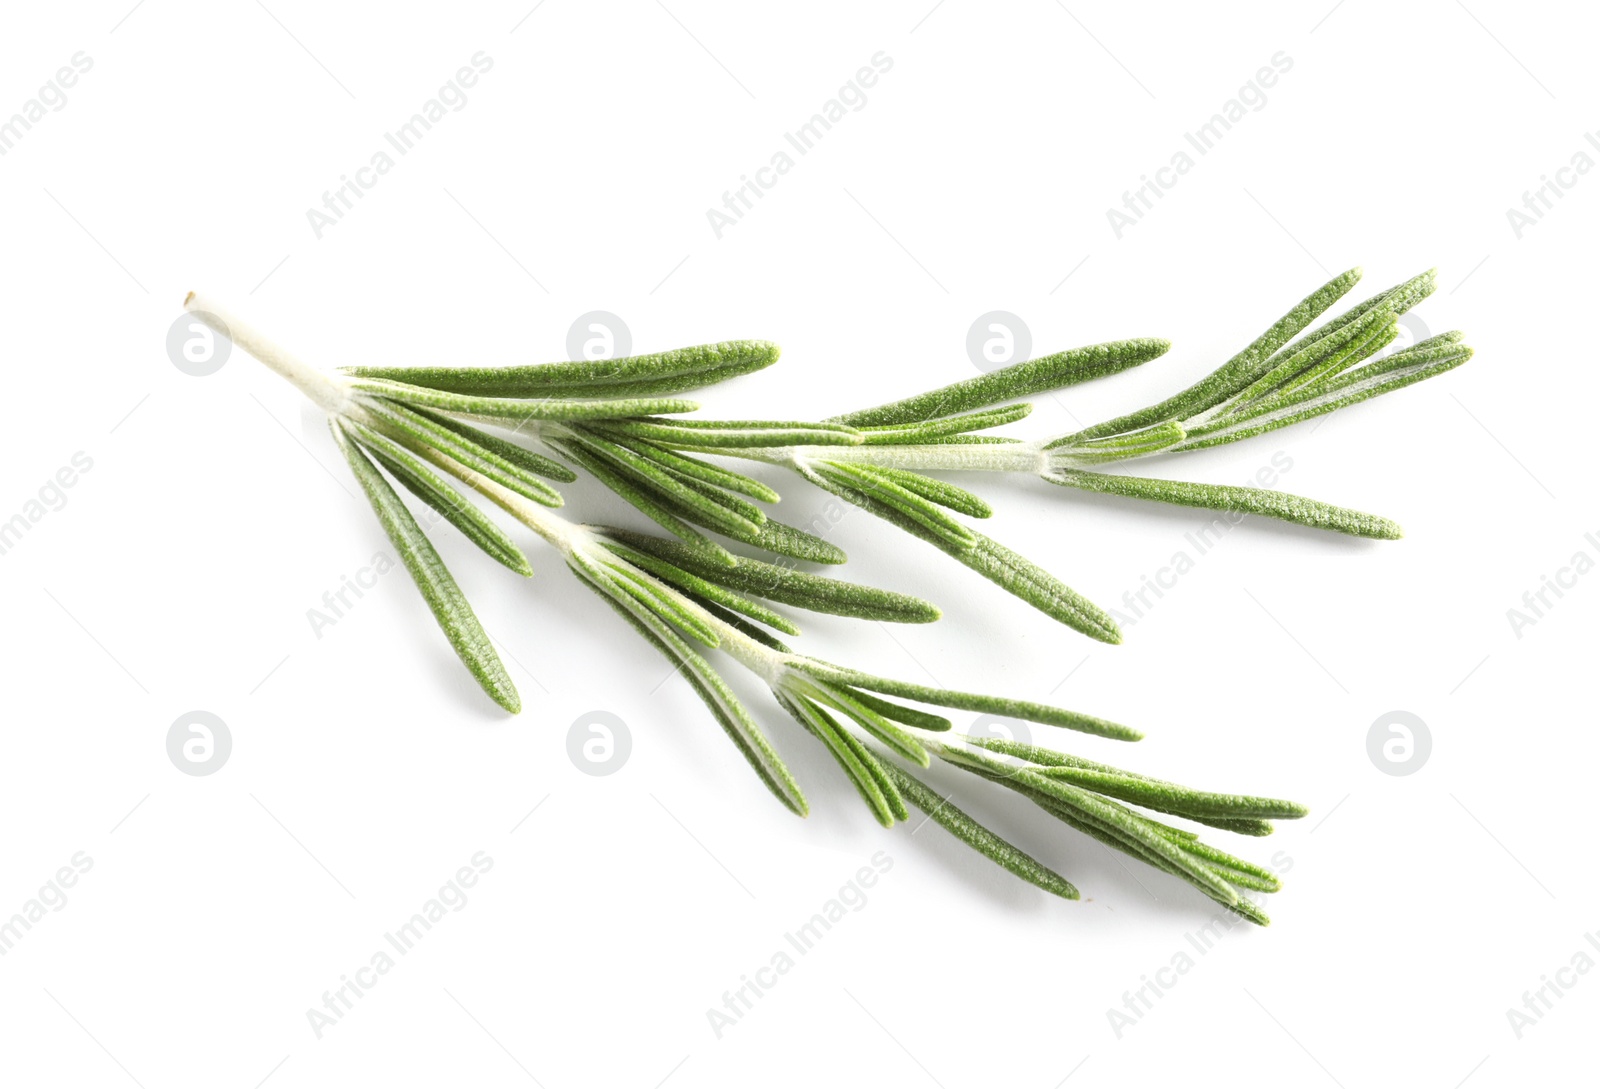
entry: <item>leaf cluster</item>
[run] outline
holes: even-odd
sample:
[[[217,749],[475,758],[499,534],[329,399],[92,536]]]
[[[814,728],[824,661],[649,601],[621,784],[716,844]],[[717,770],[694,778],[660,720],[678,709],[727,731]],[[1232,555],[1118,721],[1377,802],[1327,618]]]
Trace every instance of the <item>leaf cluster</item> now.
[[[453,649],[486,692],[509,712],[521,701],[483,626],[394,485],[432,509],[503,567],[527,578],[534,570],[514,540],[467,495],[482,494],[559,550],[569,570],[673,664],[771,793],[800,816],[809,805],[786,761],[710,659],[720,653],[762,680],[779,707],[831,754],[877,821],[891,827],[917,810],[1010,872],[1061,897],[1077,898],[1071,882],[940,795],[919,773],[937,761],[1024,798],[1058,821],[1181,880],[1255,923],[1267,922],[1250,894],[1278,890],[1272,872],[1220,850],[1164,817],[1251,837],[1270,833],[1273,820],[1301,818],[1304,807],[1271,798],[1196,790],[1035,745],[970,737],[953,731],[948,710],[1000,715],[1119,741],[1138,740],[1138,731],[1106,719],[1033,702],[920,685],[850,669],[792,649],[779,639],[801,634],[788,608],[891,623],[933,623],[940,610],[921,598],[801,570],[798,563],[840,565],[847,557],[835,543],[769,516],[765,508],[781,498],[772,486],[713,458],[776,464],[921,539],[1066,625],[1107,643],[1121,640],[1112,617],[1046,571],[968,525],[993,513],[977,493],[932,474],[947,470],[1028,471],[1064,487],[1272,517],[1363,537],[1396,537],[1400,528],[1386,519],[1283,493],[1105,472],[1112,463],[1239,441],[1402,388],[1460,365],[1472,352],[1451,332],[1386,355],[1404,313],[1434,290],[1432,272],[1405,281],[1312,328],[1360,277],[1353,269],[1319,288],[1213,373],[1163,401],[1072,434],[1029,442],[989,433],[1027,418],[1030,396],[1123,371],[1164,355],[1169,342],[1143,337],[1060,352],[894,402],[818,421],[685,419],[698,405],[674,396],[771,366],[778,349],[764,341],[730,341],[612,360],[486,367],[355,367],[339,372],[329,421],[335,440]],[[553,513],[582,471],[633,506],[668,534],[569,524]]]

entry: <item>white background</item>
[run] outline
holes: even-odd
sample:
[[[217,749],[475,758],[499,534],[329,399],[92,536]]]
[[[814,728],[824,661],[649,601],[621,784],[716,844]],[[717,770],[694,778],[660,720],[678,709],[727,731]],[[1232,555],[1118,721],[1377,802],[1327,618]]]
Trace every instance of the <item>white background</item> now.
[[[1594,116],[1593,30],[1575,6],[1504,3],[1135,5],[1079,2],[721,5],[699,0],[434,6],[121,2],[8,7],[0,40],[0,116],[18,108],[80,50],[94,66],[0,161],[7,420],[0,521],[15,515],[79,451],[93,466],[0,562],[6,679],[0,917],[19,910],[80,850],[93,867],[0,961],[5,1080],[36,1085],[661,1084],[1131,1085],[1167,1078],[1488,1087],[1587,1076],[1600,973],[1586,975],[1518,1038],[1507,1016],[1600,930],[1589,801],[1600,748],[1578,678],[1592,668],[1600,577],[1586,576],[1519,638],[1506,613],[1593,542],[1591,263],[1600,178],[1585,175],[1519,239],[1506,212],[1581,149]],[[597,308],[623,316],[640,351],[748,335],[782,343],[782,362],[705,397],[714,413],[823,416],[970,376],[966,329],[993,308],[1025,318],[1037,353],[1129,335],[1169,336],[1174,351],[1139,371],[1046,398],[1015,434],[1049,434],[1143,405],[1210,370],[1332,273],[1357,263],[1369,271],[1352,300],[1437,264],[1441,289],[1416,312],[1433,332],[1463,327],[1479,354],[1466,368],[1334,417],[1159,467],[1190,479],[1243,483],[1280,451],[1293,461],[1280,487],[1397,518],[1405,540],[1368,543],[1252,521],[1231,532],[1112,648],[1089,642],[864,513],[840,522],[851,577],[936,599],[946,619],[911,629],[806,617],[803,649],[884,673],[1061,702],[1147,729],[1137,748],[1066,735],[1066,749],[1210,788],[1288,795],[1314,810],[1267,842],[1214,837],[1251,858],[1289,860],[1270,930],[1232,929],[1120,1037],[1107,1016],[1214,916],[1201,896],[985,791],[965,803],[1078,883],[1085,900],[1068,904],[1022,885],[931,826],[881,831],[822,752],[743,685],[813,802],[803,823],[776,806],[681,681],[529,537],[537,577],[521,583],[446,532],[438,545],[508,657],[527,706],[511,719],[476,691],[403,574],[391,573],[318,639],[306,612],[389,545],[300,395],[239,353],[210,378],[181,374],[163,346],[187,290],[210,291],[319,365],[562,359],[573,318]],[[1109,607],[1183,549],[1201,514],[987,478],[993,533]],[[494,861],[468,899],[319,1040],[306,1015],[479,850]],[[494,65],[454,111],[319,240],[305,215],[481,49]],[[881,50],[893,69],[744,219],[717,239],[705,215]],[[893,864],[854,911],[719,1040],[706,1016],[880,850]],[[1106,215],[1281,50],[1293,68],[1138,224],[1115,237]],[[196,708],[227,722],[234,751],[213,776],[180,775],[165,752],[169,724]],[[569,725],[598,709],[628,723],[632,757],[609,778],[583,775],[566,756]],[[1395,709],[1426,721],[1433,753],[1415,775],[1384,775],[1367,756],[1368,728]],[[630,519],[588,483],[567,488],[573,516]],[[788,521],[807,522],[826,502],[797,481],[780,479]]]

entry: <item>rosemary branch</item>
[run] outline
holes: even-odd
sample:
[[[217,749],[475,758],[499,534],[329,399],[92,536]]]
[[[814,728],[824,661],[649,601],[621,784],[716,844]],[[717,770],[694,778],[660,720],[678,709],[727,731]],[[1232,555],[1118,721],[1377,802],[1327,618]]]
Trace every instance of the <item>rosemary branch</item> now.
[[[1433,269],[1382,291],[1314,329],[1310,327],[1361,279],[1361,269],[1350,269],[1312,292],[1246,347],[1199,382],[1153,405],[1071,434],[1025,441],[984,433],[1027,417],[1032,405],[1010,401],[1136,366],[1165,354],[1169,342],[1151,338],[1114,342],[1049,355],[886,405],[844,414],[822,423],[650,419],[534,420],[529,431],[678,537],[716,547],[700,528],[792,558],[819,559],[816,539],[763,519],[760,510],[729,492],[751,495],[756,482],[704,459],[716,455],[779,466],[921,538],[1062,623],[1103,642],[1121,641],[1111,616],[1041,568],[963,523],[955,515],[984,519],[992,511],[978,495],[927,474],[953,472],[1027,473],[1064,488],[1260,516],[1371,539],[1397,539],[1402,528],[1388,518],[1293,494],[1257,488],[1200,483],[1104,471],[1114,463],[1177,454],[1246,439],[1388,393],[1450,370],[1472,357],[1459,332],[1450,332],[1382,356],[1397,336],[1399,317],[1435,290]],[[388,377],[414,371],[362,370]]]
[[[1268,922],[1248,893],[1277,891],[1271,873],[1133,807],[1241,834],[1267,835],[1273,819],[1297,819],[1307,811],[1290,801],[1189,789],[1041,747],[1004,745],[959,734],[934,708],[1003,715],[1116,740],[1138,740],[1139,732],[1102,718],[1023,700],[935,688],[861,672],[792,650],[770,633],[797,634],[798,628],[770,603],[877,620],[919,623],[938,619],[938,609],[922,600],[733,554],[695,526],[786,556],[841,563],[844,555],[814,536],[769,519],[755,503],[778,498],[765,484],[695,456],[724,451],[772,461],[776,450],[824,451],[786,462],[818,485],[854,498],[1000,581],[1057,599],[1076,624],[1115,628],[1102,614],[1025,561],[946,516],[945,509],[983,518],[990,509],[972,493],[907,468],[837,454],[918,445],[1005,449],[969,441],[972,432],[1020,419],[1026,410],[976,411],[1007,390],[1037,390],[1130,366],[1166,351],[1165,341],[1122,342],[1033,361],[998,381],[993,375],[861,414],[853,421],[685,421],[664,417],[695,406],[662,396],[769,365],[777,351],[762,342],[740,341],[614,361],[500,369],[367,368],[326,375],[281,350],[220,306],[190,295],[189,306],[326,410],[334,438],[453,648],[492,699],[514,713],[521,701],[475,614],[388,478],[431,506],[498,562],[525,577],[533,570],[514,542],[445,478],[479,492],[560,553],[569,570],[676,666],[766,786],[791,812],[807,814],[806,797],[774,745],[704,654],[714,650],[764,682],[777,705],[831,753],[880,824],[906,821],[913,807],[1007,870],[1060,897],[1077,898],[1072,883],[942,798],[907,767],[928,768],[935,759],[1022,795],[1060,821],[1176,877],[1254,923]],[[560,463],[476,426],[514,421],[558,455],[589,472],[672,532],[677,539],[569,522],[553,512],[576,475]]]

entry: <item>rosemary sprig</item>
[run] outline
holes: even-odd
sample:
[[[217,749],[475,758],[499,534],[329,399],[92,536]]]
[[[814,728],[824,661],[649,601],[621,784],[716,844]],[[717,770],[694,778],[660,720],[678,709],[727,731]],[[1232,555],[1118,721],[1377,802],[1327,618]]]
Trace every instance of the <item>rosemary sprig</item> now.
[[[1367,400],[1453,369],[1473,355],[1460,332],[1445,333],[1361,366],[1394,341],[1399,317],[1435,290],[1435,270],[1430,270],[1375,295],[1309,333],[1294,339],[1360,279],[1360,269],[1352,269],[1329,281],[1217,371],[1185,391],[1147,409],[1045,443],[1049,466],[1039,475],[1050,482],[1069,487],[1220,510],[1263,514],[1294,523],[1377,539],[1398,539],[1402,530],[1393,521],[1306,498],[1244,487],[1208,485],[1101,473],[1085,467],[1089,464],[1190,451],[1245,439]]]
[[[1128,340],[1058,353],[882,406],[834,417],[829,423],[856,429],[829,435],[826,442],[797,440],[801,425],[743,425],[727,421],[562,423],[556,428],[649,436],[654,449],[676,451],[678,470],[710,468],[705,455],[722,455],[782,465],[808,481],[919,537],[1062,623],[1103,642],[1120,642],[1120,631],[1107,613],[1042,569],[956,518],[985,518],[991,510],[978,495],[927,474],[945,471],[1022,472],[1062,487],[1214,510],[1263,515],[1296,524],[1374,539],[1396,539],[1402,530],[1390,519],[1294,494],[1257,488],[1187,482],[1104,471],[1114,463],[1184,452],[1246,439],[1388,393],[1461,365],[1473,354],[1459,332],[1446,333],[1384,357],[1378,354],[1395,340],[1399,317],[1435,290],[1432,269],[1386,290],[1307,332],[1362,276],[1353,268],[1315,290],[1246,347],[1201,381],[1153,405],[1068,435],[1025,442],[981,432],[1024,419],[1032,405],[1006,402],[1124,369],[1163,355],[1169,343],[1154,339]],[[703,504],[682,502],[636,478],[618,492],[681,537],[685,528],[659,516],[664,505],[680,520],[762,547],[772,547],[737,522],[730,534]],[[738,439],[719,443],[697,441],[697,435],[727,433]],[[705,491],[706,502],[728,506],[727,496]]]
[[[799,653],[725,611],[716,599],[696,594],[690,567],[725,591],[737,587],[756,597],[784,596],[800,605],[853,615],[926,620],[928,607],[889,592],[840,584],[745,559],[730,569],[696,546],[615,530],[568,526],[547,512],[492,484],[487,493],[566,555],[569,569],[623,616],[684,674],[771,792],[792,811],[805,814],[807,806],[798,784],[755,721],[697,647],[718,650],[767,684],[776,703],[829,750],[875,818],[887,828],[908,819],[911,806],[921,809],[969,845],[1013,873],[1061,897],[1077,898],[1071,882],[943,800],[903,765],[926,768],[936,759],[1022,794],[1065,823],[1176,876],[1255,923],[1268,919],[1244,893],[1278,890],[1272,873],[1199,840],[1194,834],[1138,813],[1132,805],[1248,836],[1269,834],[1273,819],[1297,819],[1306,809],[1283,800],[1193,790],[1036,746],[1013,746],[953,733],[949,720],[914,704],[1011,717],[1118,740],[1139,740],[1139,732],[1099,717],[1020,700],[941,689],[864,673]],[[797,600],[794,580],[831,583],[824,594]],[[763,619],[746,599],[730,603],[750,618]],[[641,566],[643,555],[658,562]]]
[[[939,610],[920,599],[734,555],[693,528],[696,524],[783,554],[835,559],[827,542],[771,521],[750,500],[777,498],[764,484],[681,453],[795,446],[842,450],[871,447],[866,436],[955,439],[1022,414],[974,412],[998,392],[989,378],[961,384],[936,399],[950,410],[935,437],[908,418],[935,403],[875,409],[865,432],[845,422],[720,421],[705,425],[661,420],[657,414],[692,407],[645,397],[772,361],[743,341],[617,362],[612,372],[582,363],[543,383],[537,368],[520,368],[498,383],[485,375],[451,376],[424,369],[405,376],[456,387],[416,387],[392,371],[325,374],[312,370],[215,305],[190,298],[186,304],[326,409],[335,439],[450,642],[487,692],[509,711],[521,703],[486,634],[432,546],[383,474],[383,469],[502,564],[526,576],[532,570],[510,539],[443,478],[448,476],[485,496],[563,554],[567,568],[677,667],[768,789],[792,812],[806,815],[805,795],[775,747],[703,652],[719,651],[765,683],[777,704],[829,750],[879,822],[890,827],[917,809],[1002,867],[1057,896],[1078,897],[1068,880],[942,798],[903,765],[926,769],[934,759],[1022,794],[1071,827],[1179,877],[1255,923],[1268,921],[1245,893],[1278,888],[1272,874],[1133,809],[1134,805],[1235,832],[1266,834],[1272,819],[1297,819],[1306,810],[1289,802],[1192,790],[1038,747],[1011,747],[957,734],[935,708],[1004,715],[1117,740],[1138,740],[1139,732],[1108,720],[1033,702],[936,688],[869,674],[791,650],[762,627],[797,634],[772,603],[881,621],[930,622]],[[1026,577],[1024,562],[937,512],[942,508],[981,517],[989,510],[975,495],[908,470],[826,458],[805,470],[832,489],[857,493],[921,535]],[[680,539],[568,523],[551,511],[563,501],[547,480],[570,484],[573,475],[559,464],[473,426],[483,420],[515,421],[643,509]],[[1027,370],[1023,385],[1074,377],[1059,358]],[[1121,366],[1152,346],[1123,353],[1092,350],[1087,368]]]

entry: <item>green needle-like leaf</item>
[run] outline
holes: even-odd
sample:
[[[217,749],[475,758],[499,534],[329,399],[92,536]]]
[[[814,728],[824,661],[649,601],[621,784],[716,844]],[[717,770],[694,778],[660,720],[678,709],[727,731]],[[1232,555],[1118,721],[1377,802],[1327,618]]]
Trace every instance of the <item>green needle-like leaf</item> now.
[[[710,387],[762,368],[769,363],[752,361],[713,369],[627,381],[612,381],[594,384],[584,391],[573,395],[609,399],[627,399],[671,395]]]
[[[1452,369],[1471,358],[1474,350],[1460,343],[1462,334],[1452,331],[1345,373],[1323,378],[1282,398],[1274,398],[1252,407],[1252,415],[1268,415],[1277,418],[1287,409],[1297,419],[1325,413],[1406,386]]]
[[[915,423],[880,425],[862,428],[863,442],[870,445],[906,445],[927,443],[942,438],[1005,425],[1023,419],[1032,413],[1032,403],[1024,402],[993,409],[949,417],[941,417]]]
[[[792,653],[792,649],[778,639],[769,631],[756,625],[748,619],[708,598],[702,596],[691,590],[682,590],[684,596],[698,605],[708,613],[737,631],[747,636],[763,646],[781,654]]]
[[[1224,413],[1229,416],[1249,411],[1255,402],[1285,394],[1327,376],[1337,374],[1370,357],[1397,338],[1399,328],[1397,315],[1385,309],[1376,309],[1365,320],[1349,325],[1350,335],[1335,334],[1305,352],[1290,356],[1225,406]]]
[[[973,531],[971,544],[963,546],[945,535],[941,535],[875,495],[817,476],[817,485],[932,544],[1010,593],[1062,623],[1099,641],[1116,644],[1121,642],[1121,632],[1109,614],[1032,562],[980,533]]]
[[[1473,349],[1442,338],[1461,336],[1447,333],[1421,344],[1348,372],[1324,377],[1303,387],[1259,401],[1237,416],[1230,416],[1195,432],[1173,450],[1177,452],[1225,444],[1295,424],[1416,383],[1459,366],[1472,358]]]
[[[1273,364],[1300,351],[1309,345],[1337,334],[1347,325],[1363,318],[1374,309],[1383,308],[1398,316],[1432,293],[1435,287],[1435,270],[1431,269],[1374,295],[1302,336],[1292,343],[1278,350],[1272,359]]]
[[[873,587],[840,581],[745,557],[735,557],[733,564],[723,565],[693,545],[606,526],[603,531],[611,539],[733,591],[821,613],[900,623],[926,623],[939,619],[941,613],[934,605],[917,598]]]
[[[757,534],[741,540],[774,554],[820,564],[839,565],[847,562],[847,556],[841,549],[820,537],[777,520],[769,516]]]
[[[1213,866],[1179,847],[1180,853],[1189,854],[1185,867],[1177,865],[1162,855],[1150,850],[1139,841],[1101,823],[1043,793],[1031,790],[1024,784],[1002,777],[991,777],[997,782],[1029,798],[1055,818],[1111,848],[1120,851],[1189,883],[1223,906],[1260,926],[1269,926],[1269,919],[1251,901],[1238,895],[1229,885],[1230,872]],[[1167,835],[1158,826],[1150,830],[1155,835]],[[1196,879],[1195,872],[1205,873],[1205,879]]]
[[[1114,788],[1142,792],[1142,797],[1164,804],[1184,806],[1188,812],[1174,815],[1221,817],[1245,817],[1261,819],[1300,819],[1309,811],[1298,803],[1277,799],[1201,791],[1035,745],[1002,738],[984,738],[968,737],[967,743],[995,752],[1020,758],[1041,767],[1041,773],[1053,777],[1061,777],[1151,808],[1158,808],[1142,800],[1117,794]]]
[[[781,498],[778,493],[763,483],[743,474],[684,455],[652,443],[642,441],[628,447],[635,452],[684,477],[693,478],[710,485],[741,494],[763,502],[776,503]]]
[[[971,517],[986,518],[992,515],[992,508],[978,496],[953,484],[914,472],[895,468],[874,466],[871,471],[875,475],[912,493],[920,498]]]
[[[1260,406],[1252,406],[1252,411],[1269,410],[1281,403],[1310,401],[1321,398],[1330,392],[1368,383],[1379,376],[1390,376],[1422,368],[1429,368],[1429,375],[1440,372],[1431,365],[1445,360],[1457,365],[1463,352],[1469,358],[1473,351],[1464,344],[1464,334],[1459,331],[1449,331],[1363,365],[1339,373],[1322,375],[1302,389],[1269,399]]]
[[[862,440],[861,433],[853,429],[825,423],[719,420],[630,420],[616,419],[592,424],[607,434],[648,440],[667,447],[702,450],[795,446],[859,445]]]
[[[677,588],[768,625],[786,634],[799,635],[799,629],[784,617],[766,608],[759,603],[682,569],[655,556],[629,547],[613,540],[606,546],[636,566]]]
[[[356,377],[389,380],[437,390],[504,398],[637,396],[687,391],[770,366],[778,359],[779,349],[774,343],[756,340],[736,340],[621,358],[534,365],[485,367],[349,367],[342,372]]]
[[[696,411],[698,402],[678,399],[644,398],[624,400],[569,400],[554,398],[534,400],[486,397],[427,389],[374,379],[356,379],[353,386],[368,402],[378,399],[402,403],[414,408],[430,408],[499,420],[542,421],[604,420]]]
[[[659,500],[659,493],[652,495],[608,462],[577,442],[560,439],[549,439],[550,445],[598,478],[612,491],[673,534],[696,545],[730,567],[735,560],[731,554],[696,529]]]
[[[580,433],[574,433],[562,442],[563,450],[573,443],[583,447],[588,453],[609,463],[615,471],[629,477],[638,489],[650,493],[653,499],[672,510],[686,521],[736,537],[748,536],[757,533],[766,516],[752,505],[723,493],[716,498],[704,493],[709,487],[681,477],[625,447]]]
[[[948,554],[1008,592],[1069,627],[1102,642],[1118,645],[1122,640],[1120,629],[1109,614],[1042,568],[983,534],[976,534],[973,546],[963,551],[944,548]]]
[[[445,414],[431,410],[419,409],[418,414],[435,423],[451,430],[464,439],[493,453],[509,462],[537,476],[570,484],[578,479],[577,474],[560,463],[498,436],[491,434]]]
[[[790,689],[847,715],[878,740],[903,758],[926,768],[932,759],[922,744],[911,734],[858,700],[844,687],[823,683],[814,683],[798,674],[790,674],[782,682]]]
[[[1286,493],[1241,486],[1201,484],[1189,482],[1061,469],[1042,477],[1049,482],[1082,490],[1216,510],[1258,514],[1297,524],[1375,539],[1399,539],[1402,535],[1401,527],[1389,519]]]
[[[705,501],[714,504],[728,515],[734,516],[728,523],[731,528],[727,533],[737,539],[746,539],[758,532],[767,520],[766,515],[761,509],[743,498],[719,486],[705,483],[694,477],[679,473],[676,469],[662,467],[680,486]],[[675,502],[684,502],[675,498]]]
[[[1142,733],[1129,727],[1092,716],[1033,702],[935,688],[873,675],[808,658],[795,663],[794,668],[832,685],[867,690],[947,708],[992,714],[1025,720],[1118,740],[1137,741],[1143,737]]]
[[[1197,791],[1174,784],[1141,777],[1076,767],[1056,767],[1041,772],[1052,778],[1058,778],[1156,811],[1198,819],[1208,817],[1247,817],[1262,820],[1296,818],[1306,815],[1304,807],[1283,800]]]
[[[888,719],[928,731],[939,732],[949,731],[952,727],[950,720],[946,718],[879,698],[868,692],[858,688],[853,691],[854,698]]]
[[[1351,343],[1338,352],[1329,355],[1291,379],[1282,384],[1272,397],[1293,393],[1297,389],[1345,372],[1385,349],[1398,338],[1399,324],[1385,324],[1365,338]],[[1248,407],[1239,410],[1249,412]]]
[[[894,780],[888,773],[888,762],[869,750],[864,743],[848,730],[841,727],[840,732],[858,760],[870,774],[887,803],[890,815],[897,821],[906,821],[909,817],[909,811],[905,801]],[[826,716],[828,711],[819,707],[818,712]]]
[[[973,531],[955,520],[932,503],[875,469],[837,461],[818,461],[807,464],[796,464],[797,470],[810,481],[845,498],[864,496],[894,510],[943,542],[959,549],[970,547],[975,538]]]
[[[1119,798],[1155,811],[1183,816],[1201,823],[1247,835],[1268,835],[1273,831],[1268,818],[1297,819],[1308,814],[1304,806],[1283,800],[1200,791],[1028,744],[999,739],[965,737],[965,743],[990,751],[1019,756],[1036,765],[1030,772],[1084,786],[1103,796]],[[1193,841],[1193,834],[1152,822],[1156,828],[1178,842]]]
[[[723,565],[732,566],[734,556],[691,527],[697,524],[778,555],[820,563],[842,564],[847,556],[835,546],[814,535],[772,519],[727,492],[687,477],[676,477],[677,483],[696,498],[687,502],[677,489],[667,490],[642,486],[640,479],[629,476],[612,463],[570,439],[548,439],[552,447],[585,467],[616,493],[682,540],[710,549]],[[710,507],[734,513],[738,518],[724,517]],[[760,516],[759,524],[743,515]]]
[[[1233,398],[1234,405],[1243,405],[1274,392],[1330,353],[1340,353],[1345,349],[1375,336],[1379,332],[1397,325],[1397,316],[1384,307],[1376,307],[1370,312],[1275,363]]]
[[[1015,400],[1119,372],[1158,357],[1167,351],[1171,342],[1155,338],[1141,338],[1077,348],[1015,364],[991,373],[877,407],[833,417],[833,421],[853,425],[903,424],[962,414],[994,404]]]
[[[1072,812],[1081,820],[1098,827],[1126,843],[1137,846],[1175,868],[1178,873],[1220,903],[1230,906],[1239,899],[1237,891],[1203,861],[1188,853],[1172,840],[1158,831],[1154,822],[1135,813],[1126,807],[1074,786],[1051,779],[1027,769],[1010,769],[1013,773],[1006,781],[1038,791]]]
[[[449,462],[457,462],[517,494],[546,506],[559,507],[563,501],[561,495],[520,464],[504,457],[456,430],[398,404],[387,402],[373,402],[365,406],[377,428],[401,442],[420,455],[453,472]]]
[[[1015,444],[1022,441],[1013,437],[989,435],[958,434],[930,438],[924,443],[919,444],[935,446]]]
[[[1177,830],[1158,826],[1158,830],[1167,835],[1183,849],[1208,864],[1230,883],[1243,888],[1266,892],[1281,891],[1281,882],[1272,871],[1240,859]]]
[[[699,696],[767,788],[791,811],[803,817],[808,814],[808,805],[798,785],[763,733],[721,677],[673,628],[635,598],[614,593],[608,584],[594,580],[582,568],[574,567],[574,572],[633,626],[635,630],[671,661]]]
[[[1068,456],[1075,461],[1090,462],[1114,461],[1151,454],[1175,447],[1185,439],[1186,433],[1183,427],[1175,421],[1167,421],[1144,429],[1084,441],[1064,450],[1056,447],[1059,456]]]
[[[876,759],[842,726],[823,708],[803,697],[792,698],[780,691],[774,691],[778,702],[809,732],[823,742],[852,781],[861,797],[880,824],[887,828],[906,816],[904,803]],[[898,811],[890,800],[890,792],[898,804]],[[884,789],[885,782],[889,783],[889,794]]]
[[[445,565],[400,498],[350,436],[336,421],[329,421],[332,432],[388,536],[455,651],[490,697],[508,712],[517,713],[522,708],[519,695],[484,630]]]
[[[1169,420],[1184,420],[1219,404],[1245,387],[1270,365],[1273,354],[1330,307],[1360,279],[1361,269],[1351,269],[1337,276],[1299,303],[1256,340],[1210,375],[1179,393],[1153,406],[1062,437],[1051,446],[1073,445],[1089,439],[1141,429]]]
[[[356,422],[346,420],[341,424],[398,480],[416,496],[452,523],[470,540],[503,565],[526,577],[534,573],[525,557],[510,538],[491,520],[410,452],[381,434]]]
[[[625,594],[641,606],[703,645],[714,648],[721,642],[717,633],[687,606],[681,597],[670,593],[657,582],[622,564],[592,560],[577,551],[569,559],[570,564],[582,570],[591,582],[610,588],[618,599]]]
[[[1063,899],[1075,900],[1079,898],[1078,890],[1067,880],[1026,853],[995,834],[913,776],[890,763],[884,762],[885,771],[906,800],[960,840],[1020,878]]]

